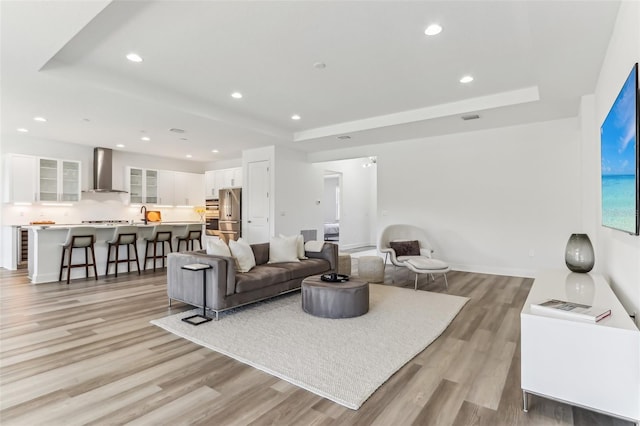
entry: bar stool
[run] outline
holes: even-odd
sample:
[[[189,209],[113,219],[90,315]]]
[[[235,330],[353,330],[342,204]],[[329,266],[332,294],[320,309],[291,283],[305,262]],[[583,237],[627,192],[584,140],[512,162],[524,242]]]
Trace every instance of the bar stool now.
[[[181,235],[177,236],[177,250],[179,253],[181,244],[183,241],[185,244],[185,249],[193,251],[194,249],[194,242],[198,241],[200,251],[202,248],[201,235],[202,237],[202,224],[187,224],[185,232]]]
[[[67,276],[66,283],[70,284],[70,274],[71,268],[80,267],[84,267],[86,272],[86,278],[89,278],[89,266],[93,266],[94,274],[96,281],[98,277],[95,261],[95,253],[94,249],[95,237],[95,228],[91,227],[70,227],[66,239],[62,246],[62,252],[59,276],[59,281],[62,281],[63,270],[67,267]],[[73,249],[83,248],[85,253],[85,258],[84,263],[72,264],[72,257]],[[65,255],[68,249],[68,258],[66,266],[64,263]],[[89,263],[89,248],[91,252],[91,263]]]
[[[137,226],[117,226],[114,231],[114,234],[112,238],[106,242],[108,245],[106,268],[105,276],[109,274],[109,265],[115,263],[115,277],[118,277],[118,267],[119,263],[127,262],[127,271],[131,273],[131,262],[135,262],[137,269],[139,275],[140,273],[140,269],[139,265],[137,248],[136,244],[137,240]],[[120,246],[124,246],[126,246],[127,252],[127,259],[119,259]],[[112,247],[115,247],[115,260],[110,260],[111,256]],[[134,252],[134,258],[131,257],[130,246],[133,246]]]
[[[166,256],[165,251],[165,243],[169,244],[170,252],[173,252],[172,245],[172,226],[168,225],[156,225],[153,227],[152,236],[145,238],[146,242],[144,265],[144,270],[147,270],[147,262],[149,259],[153,259],[153,269],[156,270],[156,260],[161,257],[162,261],[162,267],[165,268],[165,260]],[[161,243],[161,255],[157,255],[157,244]],[[149,256],[149,246],[153,243],[153,254]]]

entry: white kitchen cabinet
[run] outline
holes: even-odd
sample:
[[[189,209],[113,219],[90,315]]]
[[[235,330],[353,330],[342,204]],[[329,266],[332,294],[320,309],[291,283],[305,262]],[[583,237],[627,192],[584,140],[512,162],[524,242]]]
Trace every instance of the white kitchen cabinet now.
[[[5,162],[4,193],[4,202],[25,203],[37,202],[37,157],[14,154],[8,154]]]
[[[242,187],[242,170],[241,166],[236,168],[232,168],[209,171],[205,172],[205,194],[206,198],[218,198],[218,192],[220,188]]]
[[[204,205],[204,180],[205,178],[203,174],[190,173],[184,172],[174,172],[174,201],[176,206],[191,206]]]
[[[216,183],[216,171],[205,171],[205,186],[204,190],[205,198],[218,198],[218,187]]]
[[[157,173],[157,185],[158,195],[157,204],[162,205],[171,206],[175,206],[175,191],[174,178],[175,172],[163,170],[159,170]]]
[[[126,187],[129,193],[130,203],[158,203],[158,170],[145,169],[132,167],[127,167],[126,177]]]
[[[236,168],[234,168],[233,171],[231,178],[231,183],[230,187],[242,187],[242,179],[243,169],[240,167]]]
[[[37,192],[39,201],[49,201],[53,202],[64,201],[80,201],[80,162],[76,161],[45,158],[38,158],[38,188]]]

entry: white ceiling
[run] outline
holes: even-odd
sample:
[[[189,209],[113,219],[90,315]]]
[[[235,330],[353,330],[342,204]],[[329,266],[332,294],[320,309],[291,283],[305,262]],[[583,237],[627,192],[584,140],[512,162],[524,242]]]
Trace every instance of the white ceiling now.
[[[341,1],[68,1],[4,1],[0,1],[1,33],[1,125],[3,137],[33,137],[184,159],[188,152],[195,162],[239,158],[242,150],[280,143],[309,152],[577,116],[580,96],[593,92],[619,6],[619,1]],[[444,28],[440,35],[427,37],[423,29],[435,21]],[[131,63],[124,56],[133,51],[142,56],[143,63]],[[462,121],[461,115],[479,113],[480,120]],[[476,79],[466,86],[458,81],[466,73]],[[239,101],[230,97],[235,90],[245,94]],[[34,116],[45,116],[47,123],[33,122]],[[182,135],[167,131],[172,127],[186,130]],[[313,67],[316,61],[326,63],[324,70]],[[291,114],[300,114],[301,120],[291,120]],[[27,128],[29,133],[17,133],[19,127]],[[151,142],[139,140],[146,134]],[[348,134],[351,140],[336,138]]]

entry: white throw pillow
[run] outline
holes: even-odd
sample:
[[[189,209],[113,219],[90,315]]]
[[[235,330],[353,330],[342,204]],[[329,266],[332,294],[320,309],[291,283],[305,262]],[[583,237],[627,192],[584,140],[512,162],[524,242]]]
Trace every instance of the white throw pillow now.
[[[297,236],[293,236],[289,237],[273,237],[270,242],[269,251],[269,259],[268,263],[295,262],[299,262],[297,244]]]
[[[233,240],[229,241],[229,246],[231,253],[234,258],[236,262],[236,270],[239,272],[249,272],[256,264],[255,257],[251,248],[249,244],[241,238],[237,241]]]
[[[307,259],[309,258],[305,256],[305,245],[303,236],[300,234],[301,235],[296,235],[296,245],[297,255],[298,259]],[[288,237],[281,234],[280,233],[280,238],[291,238],[293,237]]]
[[[223,240],[211,238],[207,240],[206,253],[209,255],[213,255],[231,257],[231,253],[229,248]]]

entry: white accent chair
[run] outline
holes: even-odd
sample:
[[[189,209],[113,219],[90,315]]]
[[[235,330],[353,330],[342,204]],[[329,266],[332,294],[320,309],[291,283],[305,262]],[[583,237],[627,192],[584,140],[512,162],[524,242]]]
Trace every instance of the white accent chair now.
[[[418,274],[428,274],[433,278],[433,274],[443,274],[446,287],[448,288],[446,273],[450,271],[449,265],[443,261],[432,257],[434,252],[430,243],[424,230],[413,225],[397,224],[386,226],[381,234],[379,240],[378,248],[380,252],[385,253],[385,267],[389,257],[394,267],[394,275],[398,266],[407,268],[416,274],[413,288],[417,290]],[[391,247],[390,243],[401,241],[418,241],[420,255],[397,256],[396,251]]]

